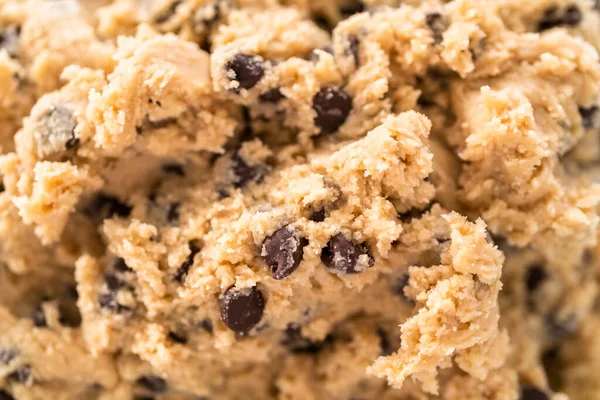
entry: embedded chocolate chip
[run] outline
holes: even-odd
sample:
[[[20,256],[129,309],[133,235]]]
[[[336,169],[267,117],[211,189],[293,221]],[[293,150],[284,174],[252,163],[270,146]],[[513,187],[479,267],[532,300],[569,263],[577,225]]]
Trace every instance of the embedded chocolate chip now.
[[[187,338],[185,335],[171,331],[168,335],[169,339],[177,343],[184,344],[188,343],[187,342]]]
[[[231,160],[232,164],[232,170],[235,177],[233,184],[234,188],[243,188],[248,184],[252,182],[260,182],[264,177],[266,173],[266,168],[262,165],[250,165],[245,162],[243,158],[236,153],[232,156]]]
[[[543,282],[548,278],[548,275],[544,268],[540,265],[532,265],[527,269],[526,274],[525,281],[527,288],[529,292],[533,292],[540,287]]]
[[[594,128],[598,126],[597,120],[599,108],[598,106],[593,106],[588,108],[580,107],[578,109],[582,119],[582,124],[585,129],[590,129]]]
[[[393,353],[394,353],[395,349],[393,348],[391,343],[387,334],[387,332],[381,328],[377,328],[376,332],[380,339],[380,343],[381,353],[382,356],[387,356]]]
[[[181,0],[174,0],[167,9],[163,12],[155,16],[154,20],[157,24],[161,24],[166,22],[176,13],[179,6],[183,1]]]
[[[263,316],[265,305],[263,294],[259,289],[255,287],[243,289],[239,289],[233,286],[225,292],[220,301],[220,309],[221,319],[228,328],[237,333],[246,333],[259,323]]]
[[[129,272],[134,271],[124,262],[126,261],[122,258],[120,257],[116,259],[113,265],[113,267],[116,271],[121,272]]]
[[[177,202],[171,204],[167,212],[167,218],[168,222],[174,222],[178,220],[179,218],[179,209],[181,205],[181,204]]]
[[[5,191],[5,187],[3,183],[1,181],[0,184],[0,193],[4,192]]]
[[[0,364],[8,365],[13,359],[15,359],[18,354],[17,350],[13,349],[2,349],[4,350],[0,350]]]
[[[340,13],[345,17],[347,17],[354,14],[363,12],[365,10],[365,6],[362,0],[352,0],[352,1],[348,1],[344,3],[344,4],[340,9]]]
[[[563,17],[563,23],[570,26],[575,26],[579,24],[581,22],[582,18],[582,14],[579,8],[575,5],[570,5],[565,11]]]
[[[10,380],[23,383],[27,382],[31,377],[31,367],[28,365],[23,365],[8,375],[7,378]]]
[[[311,213],[309,217],[309,220],[316,222],[322,222],[325,220],[326,214],[325,209],[323,208],[320,209],[312,212]]]
[[[562,16],[561,16],[558,8],[554,6],[546,10],[538,25],[538,31],[542,31],[560,26],[561,25],[576,26],[582,21],[582,14],[579,8],[575,5],[571,5],[565,9]]]
[[[262,57],[256,55],[238,54],[225,64],[226,75],[230,80],[239,82],[239,88],[248,89],[252,88],[261,80],[264,75],[264,61]]]
[[[162,166],[163,171],[168,174],[176,175],[181,177],[185,176],[185,173],[182,165],[175,163],[170,163]]]
[[[425,15],[425,20],[427,25],[432,32],[435,43],[440,43],[443,39],[443,34],[446,30],[448,26],[443,16],[440,12],[436,11],[432,11]]]
[[[353,57],[355,64],[357,67],[360,65],[359,50],[360,43],[358,37],[355,35],[349,35],[348,38],[348,50]]]
[[[279,280],[286,278],[299,266],[303,256],[303,249],[308,244],[308,240],[300,235],[300,234],[292,225],[286,225],[276,231],[270,236],[265,239],[262,245],[261,255],[270,268],[271,275],[274,279]]]
[[[144,375],[139,377],[136,382],[141,386],[150,391],[156,393],[164,393],[167,389],[167,385],[166,381],[162,378],[158,376],[154,375]]]
[[[33,312],[31,316],[34,326],[42,328],[43,327],[47,327],[47,321],[41,303],[40,303]]]
[[[213,333],[213,327],[212,323],[210,319],[205,319],[200,322],[200,327],[205,330],[209,333]]]
[[[302,334],[301,327],[292,323],[286,329],[283,333],[281,344],[287,348],[291,353],[307,353],[314,354],[320,352],[326,343],[331,342],[332,339],[330,335],[323,341],[315,341],[305,337]]]
[[[0,400],[15,400],[13,396],[4,390],[2,389],[0,389]]]
[[[194,261],[194,257],[200,252],[200,244],[197,240],[193,240],[188,243],[190,253],[186,260],[184,261],[175,273],[173,279],[178,282],[183,282],[187,276],[188,273]]]
[[[524,384],[520,384],[520,400],[549,400],[550,396],[540,389],[530,385]]]
[[[57,104],[49,109],[47,114],[41,120],[34,134],[38,150],[40,154],[45,156],[65,151],[74,147],[79,144],[79,139],[76,135],[75,130],[77,121],[72,111],[65,104]]]
[[[93,216],[99,216],[104,219],[107,218],[111,218],[115,215],[125,218],[131,214],[132,207],[122,202],[115,196],[99,193],[92,203],[85,210],[86,214]]]
[[[352,99],[343,89],[329,85],[321,89],[314,97],[312,103],[312,108],[316,111],[317,115],[314,120],[315,125],[319,128],[322,134],[330,134],[335,132],[346,120],[352,108]]]
[[[110,292],[105,294],[101,294],[98,298],[98,300],[100,307],[109,311],[116,313],[122,313],[127,312],[132,310],[130,308],[119,303],[116,297],[118,292]]]
[[[105,282],[109,290],[114,291],[115,291],[124,287],[127,286],[126,282],[125,282],[113,274],[106,274],[104,277]]]
[[[260,102],[265,103],[277,103],[281,100],[285,98],[285,97],[279,88],[273,88],[261,94],[258,98]]]
[[[326,247],[322,249],[321,259],[327,268],[335,272],[342,274],[354,274],[363,272],[374,264],[374,260],[368,248],[363,244],[357,244],[346,238],[343,234],[339,233],[332,237],[329,241]]]

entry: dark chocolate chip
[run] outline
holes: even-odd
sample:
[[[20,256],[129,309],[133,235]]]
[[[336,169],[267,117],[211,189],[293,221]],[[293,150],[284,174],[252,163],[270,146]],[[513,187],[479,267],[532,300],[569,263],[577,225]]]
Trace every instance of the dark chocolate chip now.
[[[0,400],[15,400],[13,396],[6,391],[2,389],[0,389]]]
[[[529,292],[533,292],[540,287],[543,282],[549,277],[542,265],[535,265],[529,266],[526,272],[525,282]]]
[[[132,310],[129,307],[119,304],[116,297],[118,292],[110,292],[110,293],[99,295],[98,300],[100,307],[109,311],[116,313],[122,313],[127,312]]]
[[[176,272],[173,278],[176,281],[180,283],[184,281],[194,261],[194,257],[201,251],[200,244],[197,240],[191,240],[188,244],[190,251],[190,253],[185,261],[181,265]]]
[[[46,317],[41,304],[39,304],[33,312],[31,316],[34,326],[42,328],[48,326],[47,323]]]
[[[237,333],[246,333],[259,323],[263,316],[265,305],[264,298],[262,292],[256,287],[241,289],[232,286],[225,292],[220,301],[220,309],[221,319],[228,328]]]
[[[252,88],[261,80],[264,75],[264,61],[262,57],[256,55],[238,54],[225,64],[226,74],[230,80],[239,82],[239,88],[248,89]]]
[[[181,204],[177,202],[170,204],[168,211],[167,212],[167,219],[170,223],[174,222],[178,220],[180,215],[179,211]]]
[[[167,22],[176,12],[179,5],[184,1],[180,0],[174,0],[171,4],[168,9],[161,13],[156,16],[155,16],[154,20],[157,24],[161,24]]]
[[[540,389],[530,385],[524,384],[520,384],[520,400],[549,400],[550,398],[548,394]]]
[[[8,365],[13,359],[15,359],[18,354],[18,352],[14,349],[3,349],[1,350],[0,351],[0,364]]]
[[[125,260],[123,258],[119,257],[114,262],[113,267],[116,271],[121,272],[129,272],[133,271],[125,262]]]
[[[599,106],[593,106],[588,108],[580,107],[578,109],[582,119],[582,124],[585,129],[591,129],[597,127],[597,115],[599,110]]]
[[[113,274],[107,274],[104,276],[104,280],[109,290],[114,291],[118,290],[128,285],[125,282],[115,275]]]
[[[352,55],[356,66],[358,67],[360,64],[359,51],[360,43],[358,37],[355,35],[349,35],[348,38],[348,50],[351,55]]]
[[[182,165],[181,164],[173,163],[169,163],[162,166],[163,171],[168,174],[176,175],[181,177],[185,176],[185,173]]]
[[[3,183],[1,181],[0,184],[0,193],[4,192],[5,191],[5,187]]]
[[[363,12],[365,10],[365,6],[362,0],[354,0],[353,1],[345,2],[345,3],[340,9],[341,14],[345,17],[347,17],[354,14]]]
[[[92,203],[86,208],[85,212],[91,216],[100,216],[103,218],[110,218],[116,215],[125,218],[131,214],[132,207],[122,202],[115,196],[99,193]]]
[[[31,377],[31,367],[28,365],[23,365],[8,375],[7,378],[10,380],[18,382],[23,383],[27,382]]]
[[[182,344],[186,344],[187,342],[187,337],[184,335],[180,333],[172,332],[171,330],[168,335],[169,339],[177,343]]]
[[[154,375],[144,375],[139,377],[136,382],[141,386],[150,391],[156,393],[164,393],[167,389],[167,385],[166,381],[162,378],[158,376]]]
[[[315,125],[319,128],[322,134],[330,134],[335,132],[346,120],[352,108],[352,99],[344,90],[338,87],[329,85],[321,89],[314,97],[312,102],[312,106],[317,115],[314,120]]]
[[[322,249],[321,259],[327,268],[335,272],[342,274],[354,274],[364,272],[366,268],[370,267],[374,264],[374,260],[368,248],[363,244],[357,244],[346,238],[343,234],[339,233],[332,237],[329,241],[326,247]],[[361,256],[365,256],[362,261],[360,260]]]
[[[260,95],[259,96],[259,101],[263,103],[277,103],[283,99],[286,98],[277,86],[276,88],[272,88],[268,90]]]
[[[579,8],[575,5],[571,5],[565,9],[562,16],[561,16],[558,8],[554,6],[546,10],[538,25],[538,31],[542,31],[563,25],[574,26],[578,25],[582,19],[582,14]]]
[[[387,356],[393,353],[394,353],[395,349],[393,348],[391,343],[387,334],[387,332],[381,328],[377,328],[376,332],[380,339],[380,343],[381,353],[382,356]]]
[[[71,137],[73,138],[68,139],[65,145],[67,150],[69,150],[76,147],[80,144],[80,139],[76,137]]]
[[[327,342],[331,341],[331,337],[327,337],[325,341],[315,341],[305,337],[302,334],[301,327],[296,324],[289,324],[285,331],[283,333],[281,344],[287,348],[291,353],[305,353],[314,354],[319,352]]]
[[[292,225],[286,225],[276,231],[270,236],[265,239],[262,245],[261,255],[270,268],[271,275],[274,279],[279,280],[286,278],[297,268],[302,260],[304,247],[308,244],[308,240],[300,235],[300,233]]]
[[[252,182],[260,182],[264,177],[266,173],[266,168],[262,165],[250,165],[246,163],[242,157],[236,153],[231,157],[232,169],[233,173],[235,177],[233,184],[234,188],[242,188]]]
[[[427,25],[432,32],[435,43],[440,43],[443,39],[443,34],[448,27],[443,15],[437,11],[433,11],[425,14],[425,20]]]
[[[316,222],[322,222],[325,220],[326,214],[325,210],[326,209],[322,208],[312,212],[311,213],[309,217],[309,220]]]
[[[573,4],[566,9],[563,16],[563,23],[570,26],[574,26],[578,25],[581,21],[582,19],[582,15],[581,11],[578,7],[578,6]]]

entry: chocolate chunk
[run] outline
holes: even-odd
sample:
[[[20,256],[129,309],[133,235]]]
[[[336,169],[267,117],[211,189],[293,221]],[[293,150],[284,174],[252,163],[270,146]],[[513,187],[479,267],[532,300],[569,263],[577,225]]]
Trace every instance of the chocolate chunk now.
[[[18,352],[14,349],[3,349],[1,350],[0,351],[0,364],[8,365],[13,359],[15,359],[18,354]]]
[[[562,15],[560,15],[560,10],[554,6],[546,10],[542,18],[538,24],[538,31],[542,31],[563,25],[572,26],[578,25],[582,19],[582,14],[579,8],[575,5],[571,5],[565,9]]]
[[[582,124],[585,129],[590,129],[594,128],[598,126],[597,119],[599,107],[597,106],[593,106],[589,108],[579,107],[578,109],[582,119]]]
[[[232,166],[232,170],[235,177],[234,179],[233,186],[236,188],[242,188],[252,182],[260,182],[264,177],[266,173],[266,167],[262,165],[250,165],[245,162],[243,158],[236,153],[232,156],[231,160]]]
[[[317,115],[314,120],[315,125],[319,128],[322,134],[330,134],[335,132],[346,120],[352,108],[352,99],[344,90],[338,87],[329,85],[321,89],[314,97],[312,103],[312,108],[316,111]]]
[[[162,166],[162,169],[165,173],[179,176],[181,177],[185,176],[185,173],[182,165],[175,163],[169,163]]]
[[[285,97],[278,87],[276,87],[268,90],[260,95],[259,98],[258,98],[260,102],[265,103],[277,103],[283,99],[285,98]]]
[[[326,214],[325,210],[326,209],[322,208],[312,212],[311,213],[309,217],[309,220],[316,222],[322,222],[325,220]]]
[[[264,298],[262,292],[256,287],[241,289],[232,286],[225,292],[220,301],[220,309],[221,319],[228,328],[237,333],[246,333],[259,323],[263,316],[265,305]]]
[[[308,244],[308,240],[300,235],[300,234],[292,225],[286,225],[276,231],[270,236],[265,239],[262,245],[261,255],[270,268],[271,275],[274,279],[279,280],[286,278],[299,266],[303,256],[303,248]]]
[[[580,10],[577,6],[573,4],[566,9],[563,16],[563,23],[570,26],[575,26],[579,24],[581,22],[582,18],[582,14]]]
[[[177,9],[179,6],[184,1],[180,0],[174,0],[167,9],[163,12],[155,16],[154,20],[157,24],[161,24],[167,22],[176,13]]]
[[[358,67],[360,64],[359,51],[360,43],[358,37],[355,35],[349,35],[348,38],[348,50],[351,55],[352,55],[356,66]]]
[[[113,264],[113,268],[117,271],[120,272],[129,272],[133,271],[125,262],[124,258],[118,257]]]
[[[122,313],[130,311],[132,309],[119,303],[116,297],[118,292],[113,291],[108,293],[99,295],[98,300],[100,307],[114,313]]]
[[[387,332],[381,328],[377,328],[376,332],[380,339],[380,343],[381,353],[382,356],[387,356],[393,353],[394,353],[395,349],[393,348],[391,343],[387,334]]]
[[[158,376],[154,375],[144,375],[139,377],[136,382],[141,386],[150,391],[156,393],[164,393],[167,389],[167,385],[166,381],[162,378]]]
[[[102,219],[111,218],[115,215],[124,218],[128,217],[131,213],[132,207],[122,202],[115,196],[99,193],[92,203],[85,209],[86,214],[93,216],[100,216]]]
[[[8,375],[7,378],[10,380],[22,383],[25,383],[29,381],[31,377],[32,373],[31,368],[29,365],[23,365]]]
[[[230,80],[239,82],[239,88],[248,89],[252,88],[261,80],[264,75],[264,61],[262,57],[256,55],[238,54],[225,64],[226,75]]]
[[[200,322],[200,327],[210,333],[213,333],[213,327],[212,323],[210,319],[205,319]]]
[[[550,398],[548,394],[540,389],[530,385],[524,384],[520,384],[520,400],[549,400]]]
[[[33,312],[31,316],[34,326],[42,328],[48,326],[44,311],[43,312],[42,304],[40,303]]]
[[[434,42],[438,43],[442,42],[443,38],[443,34],[448,27],[444,17],[440,12],[436,11],[432,11],[425,15],[425,20],[427,25],[433,34]]]
[[[357,244],[346,238],[343,234],[339,233],[332,237],[329,241],[326,247],[322,249],[321,259],[327,268],[335,272],[342,274],[354,274],[363,272],[374,264],[374,260],[368,248],[363,244]]]
[[[127,286],[126,282],[125,282],[113,274],[106,274],[104,277],[105,282],[109,290],[114,291],[115,291]]]
[[[288,325],[282,336],[281,344],[287,348],[291,353],[305,353],[314,354],[320,352],[326,343],[330,342],[333,338],[328,337],[323,341],[315,341],[303,336],[300,326],[292,323]]]
[[[4,390],[2,389],[0,389],[0,400],[15,400],[13,396]]]
[[[171,223],[177,221],[179,218],[179,209],[181,205],[181,204],[177,202],[171,204],[167,212],[167,221]]]
[[[190,253],[186,260],[183,262],[176,272],[173,278],[176,281],[180,283],[184,281],[194,261],[194,257],[201,251],[200,244],[197,240],[193,240],[188,243]]]
[[[525,282],[529,292],[533,292],[540,287],[543,282],[549,277],[543,266],[535,264],[529,267],[526,272]]]
[[[187,342],[187,338],[185,335],[171,331],[168,335],[169,339],[177,343],[182,344],[186,344]]]

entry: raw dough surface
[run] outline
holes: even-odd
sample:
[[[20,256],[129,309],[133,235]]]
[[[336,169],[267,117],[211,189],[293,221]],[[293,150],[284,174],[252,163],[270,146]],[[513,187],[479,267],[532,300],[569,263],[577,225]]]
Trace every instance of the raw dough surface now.
[[[0,400],[74,399],[107,400],[427,400],[600,400],[600,243],[600,2],[583,0],[0,0]]]

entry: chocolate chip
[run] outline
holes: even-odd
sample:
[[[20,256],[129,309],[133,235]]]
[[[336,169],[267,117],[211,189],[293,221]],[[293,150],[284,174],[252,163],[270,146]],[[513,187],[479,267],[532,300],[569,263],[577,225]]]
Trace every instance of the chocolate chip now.
[[[107,218],[111,218],[115,215],[124,218],[128,217],[131,213],[132,207],[122,202],[115,196],[99,193],[92,203],[85,209],[86,214],[93,216],[99,216],[103,219]]]
[[[132,309],[119,303],[116,297],[118,292],[110,292],[105,294],[101,294],[98,298],[98,300],[100,307],[114,313],[122,313],[130,311]]]
[[[329,241],[326,247],[322,249],[321,259],[327,268],[335,272],[342,274],[354,274],[363,272],[374,264],[374,259],[367,247],[363,244],[357,244],[346,238],[343,234],[339,233],[332,237]]]
[[[44,311],[43,312],[42,304],[40,303],[33,312],[31,316],[34,326],[42,328],[48,326]]]
[[[304,353],[315,354],[322,350],[325,344],[331,341],[332,337],[328,337],[323,341],[315,341],[303,336],[300,325],[291,323],[283,333],[281,344],[287,348],[291,353]]]
[[[162,169],[165,173],[179,176],[181,177],[185,176],[185,173],[182,165],[175,163],[169,163],[162,166]]]
[[[23,383],[27,382],[31,377],[31,367],[28,365],[23,365],[8,375],[7,378],[10,380],[18,382]]]
[[[107,274],[104,276],[104,280],[109,290],[114,291],[118,290],[128,285],[125,282],[113,274]]]
[[[578,109],[582,119],[582,124],[585,129],[591,129],[597,127],[598,123],[597,122],[597,116],[599,108],[598,106],[593,106],[589,108],[579,107]]]
[[[14,397],[4,390],[2,389],[0,389],[0,400],[15,400]]]
[[[212,323],[210,319],[205,319],[200,322],[200,327],[205,330],[209,333],[213,333],[213,327]]]
[[[259,96],[259,101],[263,103],[277,103],[281,100],[285,98],[285,97],[278,87],[272,88],[268,90],[260,95]]]
[[[144,375],[139,377],[136,382],[141,386],[150,391],[156,393],[164,393],[167,389],[167,385],[166,381],[162,378],[158,376],[154,375]]]
[[[125,262],[124,258],[118,257],[113,264],[113,268],[117,271],[120,272],[129,272],[133,271]]]
[[[0,364],[8,365],[13,359],[15,359],[18,354],[18,352],[14,349],[2,349],[4,350],[0,350]]]
[[[167,221],[171,223],[177,221],[179,218],[179,209],[181,205],[181,204],[177,202],[171,204],[167,212]]]
[[[529,292],[533,292],[540,287],[543,282],[549,277],[543,266],[535,264],[529,267],[526,272],[525,282]]]
[[[261,80],[264,75],[264,61],[262,57],[256,55],[238,54],[225,64],[226,75],[230,80],[239,82],[239,88],[248,89],[252,88]]]
[[[182,344],[186,344],[187,342],[187,338],[185,335],[170,331],[168,335],[169,339],[177,343]]]
[[[387,356],[393,353],[394,353],[395,349],[393,348],[391,343],[387,334],[387,332],[381,328],[377,328],[376,332],[380,339],[380,343],[381,353],[382,356]]]
[[[233,173],[235,178],[233,184],[234,188],[242,188],[252,182],[260,182],[264,177],[266,173],[266,168],[262,165],[251,165],[247,164],[242,157],[235,153],[231,159]]]
[[[326,209],[322,208],[312,212],[311,213],[309,217],[309,220],[316,222],[322,222],[325,220],[326,214],[325,210]]]
[[[582,18],[582,14],[580,10],[577,6],[573,4],[566,9],[563,16],[563,23],[570,26],[575,26],[579,24],[581,22]]]
[[[321,89],[314,97],[312,103],[312,108],[316,111],[317,115],[314,120],[315,125],[319,128],[322,134],[330,134],[335,132],[346,120],[352,108],[352,99],[344,90],[338,87],[329,85]]]
[[[276,231],[270,236],[265,239],[262,245],[261,255],[270,268],[271,275],[274,279],[279,280],[286,278],[299,266],[303,256],[303,249],[308,244],[308,240],[300,235],[300,234],[292,225],[286,225]]]
[[[173,279],[178,282],[183,282],[187,276],[190,269],[193,264],[195,256],[201,251],[200,244],[197,240],[190,240],[188,244],[190,251],[190,253],[185,261],[181,265],[176,272]]]
[[[228,328],[237,333],[246,333],[259,323],[263,316],[265,305],[264,298],[262,292],[256,287],[241,289],[232,286],[225,292],[220,301],[220,309],[221,319]]]
[[[530,385],[524,384],[520,384],[520,400],[549,400],[550,396],[540,389]]]
[[[340,9],[340,13],[345,17],[347,17],[354,14],[363,12],[365,10],[365,6],[363,2],[364,1],[357,0],[354,0],[350,1],[346,1],[342,7]]]
[[[442,42],[443,38],[443,34],[448,27],[444,17],[440,12],[436,11],[432,11],[425,15],[425,20],[427,25],[433,34],[434,42],[438,43]]]
[[[175,0],[170,4],[169,8],[162,13],[158,14],[154,19],[154,20],[157,24],[161,24],[167,22],[176,12],[179,5],[184,1],[180,0]]]
[[[349,53],[353,56],[355,64],[358,67],[360,64],[359,53],[359,49],[360,43],[358,37],[355,35],[349,35],[348,38],[348,49]]]
[[[579,8],[575,5],[571,5],[565,9],[562,16],[560,14],[558,8],[554,6],[546,10],[538,25],[538,31],[542,31],[563,25],[574,26],[578,25],[582,19],[582,14]]]

